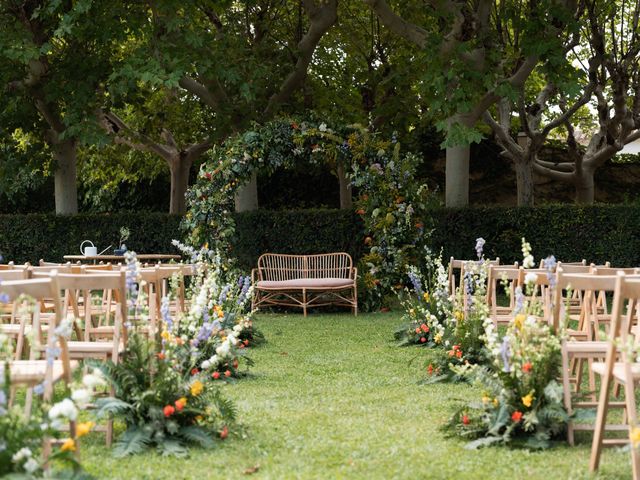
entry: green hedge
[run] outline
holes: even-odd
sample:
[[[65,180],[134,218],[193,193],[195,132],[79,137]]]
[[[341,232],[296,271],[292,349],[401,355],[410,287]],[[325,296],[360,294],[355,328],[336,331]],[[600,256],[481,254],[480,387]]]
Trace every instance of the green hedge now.
[[[445,258],[474,258],[475,239],[481,236],[486,239],[485,251],[488,256],[498,256],[505,262],[521,261],[520,242],[523,235],[531,243],[537,260],[551,254],[564,261],[586,260],[598,263],[609,260],[616,266],[640,266],[640,205],[600,205],[585,207],[569,205],[551,205],[532,208],[489,207],[460,209],[443,209],[434,211],[434,227],[432,244],[435,249],[443,248]],[[121,226],[128,226],[132,233],[127,245],[136,252],[175,253],[171,240],[185,237],[179,228],[180,217],[159,213],[118,213],[106,215],[82,214],[75,216],[59,216],[48,214],[0,215],[0,252],[6,260],[36,262],[41,258],[57,262],[66,254],[77,254],[82,240],[90,239],[101,249],[118,242],[118,231]],[[316,209],[292,211],[273,211],[261,210],[236,214],[237,232],[234,248],[241,267],[248,269],[255,265],[258,256],[264,252],[291,253],[319,253],[333,251],[346,251],[356,259],[362,255],[363,239],[362,225],[355,214],[349,211]]]
[[[80,254],[79,248],[82,241],[89,238],[100,251],[112,244],[114,249],[119,239],[119,230],[123,225],[131,229],[131,237],[126,243],[129,249],[140,252],[159,253],[179,253],[171,244],[171,239],[181,239],[183,235],[179,228],[181,217],[162,213],[131,213],[126,212],[110,214],[81,214],[72,216],[48,214],[0,215],[0,252],[6,261],[37,263],[40,258],[49,261],[62,261],[63,256],[69,254]]]
[[[264,252],[302,254],[324,253],[340,251],[347,252],[355,259],[361,256],[363,241],[362,226],[354,212],[335,209],[310,209],[308,210],[286,210],[278,211],[260,210],[236,214],[236,237],[233,247],[240,266],[247,269],[255,267],[258,257]]]
[[[531,208],[515,208],[493,207],[458,209],[445,209],[434,212],[435,227],[432,244],[436,249],[443,248],[445,259],[451,256],[462,259],[475,258],[475,238],[482,237],[486,240],[485,253],[491,257],[499,256],[504,264],[522,260],[521,240],[523,236],[531,243],[536,262],[552,253],[558,259],[566,262],[586,259],[590,262],[601,263],[609,260],[613,266],[636,266],[640,264],[640,205],[598,205],[581,207],[573,205],[550,205]]]

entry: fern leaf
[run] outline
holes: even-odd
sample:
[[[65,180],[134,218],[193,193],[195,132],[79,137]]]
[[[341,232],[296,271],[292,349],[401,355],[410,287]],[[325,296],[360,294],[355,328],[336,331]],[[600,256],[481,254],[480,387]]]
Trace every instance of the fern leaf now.
[[[211,448],[215,446],[215,442],[211,437],[205,430],[200,427],[196,426],[187,426],[181,428],[178,433],[179,436],[183,438],[187,441],[198,445],[204,448]]]
[[[188,450],[180,440],[173,438],[169,438],[158,444],[157,449],[163,456],[174,456],[178,458],[182,458],[187,456]]]
[[[114,456],[121,458],[130,455],[140,453],[147,449],[151,441],[149,434],[143,430],[137,427],[130,427],[114,445]]]

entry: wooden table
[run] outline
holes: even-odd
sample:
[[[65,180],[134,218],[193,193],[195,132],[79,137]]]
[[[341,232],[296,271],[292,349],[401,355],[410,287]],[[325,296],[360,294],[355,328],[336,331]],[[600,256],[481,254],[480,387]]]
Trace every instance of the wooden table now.
[[[122,255],[98,255],[94,256],[74,255],[64,255],[64,260],[70,261],[91,262],[96,263],[100,261],[109,262],[124,263],[126,258]],[[168,261],[172,260],[179,261],[183,258],[179,255],[167,254],[137,254],[136,256],[137,260],[144,262],[145,261]]]

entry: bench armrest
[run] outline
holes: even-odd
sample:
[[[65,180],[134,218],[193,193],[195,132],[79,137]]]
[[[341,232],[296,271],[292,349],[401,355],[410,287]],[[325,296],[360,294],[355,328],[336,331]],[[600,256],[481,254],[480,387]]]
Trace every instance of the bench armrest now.
[[[261,272],[259,268],[255,268],[251,270],[251,284],[255,286],[256,280],[258,281],[262,280],[262,277]]]
[[[358,271],[357,267],[353,267],[351,270],[351,276],[350,278],[354,280],[357,280]]]

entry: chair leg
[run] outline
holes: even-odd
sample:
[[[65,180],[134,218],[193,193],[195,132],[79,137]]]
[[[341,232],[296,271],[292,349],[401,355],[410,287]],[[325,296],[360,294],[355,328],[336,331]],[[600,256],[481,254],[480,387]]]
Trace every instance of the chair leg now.
[[[634,383],[633,382],[633,378],[627,378],[624,384],[625,393],[626,409],[628,419],[629,429],[637,428],[637,420]],[[640,479],[640,453],[636,447],[631,443],[630,447],[632,464],[633,478],[635,480]]]
[[[611,372],[605,372],[602,378],[601,383],[599,400],[598,404],[596,421],[594,430],[590,460],[590,471],[594,472],[598,469],[603,443],[604,431],[608,409],[610,388],[611,384]]]
[[[568,354],[563,344],[562,353],[562,378],[565,409],[570,417],[572,413],[572,401],[570,383],[570,370]],[[573,423],[571,419],[570,419],[567,426],[567,440],[570,446],[574,446],[574,438]]]
[[[305,318],[307,315],[307,302],[306,291],[304,288],[302,291],[302,300],[303,312]]]

